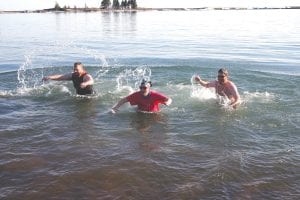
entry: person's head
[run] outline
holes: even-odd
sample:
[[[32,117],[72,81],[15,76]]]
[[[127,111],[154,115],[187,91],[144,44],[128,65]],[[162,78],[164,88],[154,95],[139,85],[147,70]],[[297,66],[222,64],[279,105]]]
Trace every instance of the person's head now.
[[[82,63],[80,62],[76,62],[75,61],[73,70],[76,74],[77,73],[81,74],[85,72],[85,70]]]
[[[151,81],[148,81],[143,79],[141,83],[139,89],[140,87],[140,92],[145,96],[147,96],[149,94],[150,90],[150,88],[152,85]]]
[[[227,82],[228,80],[228,74],[229,76],[227,69],[223,68],[221,68],[220,70],[219,68],[218,75],[218,79],[219,83],[223,84]]]

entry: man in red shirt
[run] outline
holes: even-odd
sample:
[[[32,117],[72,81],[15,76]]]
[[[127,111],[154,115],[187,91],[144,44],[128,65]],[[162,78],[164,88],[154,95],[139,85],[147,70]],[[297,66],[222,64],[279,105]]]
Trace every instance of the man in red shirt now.
[[[138,111],[147,112],[158,112],[160,111],[159,104],[164,104],[168,106],[172,103],[172,99],[168,97],[164,96],[164,95],[154,91],[151,91],[150,88],[152,85],[150,81],[143,80],[140,86],[140,91],[138,91],[120,100],[112,109],[112,113],[116,113],[117,112],[119,107],[123,105],[124,103],[129,102],[131,106],[132,105],[137,105]]]

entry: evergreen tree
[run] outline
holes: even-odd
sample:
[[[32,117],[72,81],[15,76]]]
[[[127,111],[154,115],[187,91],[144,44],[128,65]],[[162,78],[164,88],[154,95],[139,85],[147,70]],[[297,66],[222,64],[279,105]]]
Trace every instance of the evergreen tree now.
[[[131,8],[133,9],[137,9],[137,1],[135,0],[131,0]]]
[[[89,9],[86,3],[85,2],[84,11],[89,11]]]
[[[106,9],[108,9],[111,5],[111,1],[109,0],[102,0],[101,4],[101,8]]]
[[[136,9],[137,7],[137,1],[135,0],[122,0],[120,6],[121,9]]]
[[[131,0],[128,0],[127,4],[127,8],[131,8]]]
[[[113,9],[120,9],[120,5],[119,0],[113,0],[113,7],[112,5]]]
[[[59,2],[56,2],[54,8],[54,10],[58,10],[57,11],[61,10],[61,8],[59,4],[57,3]]]
[[[121,5],[121,9],[124,9],[126,7],[125,2],[126,1],[122,0]]]

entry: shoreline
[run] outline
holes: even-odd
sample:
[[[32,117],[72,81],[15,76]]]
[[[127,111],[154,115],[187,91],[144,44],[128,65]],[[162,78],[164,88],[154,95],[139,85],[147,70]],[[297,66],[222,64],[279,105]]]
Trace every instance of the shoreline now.
[[[250,8],[242,7],[211,7],[191,8],[147,8],[127,9],[117,9],[119,10],[114,9],[110,9],[92,8],[70,8],[64,9],[66,8],[57,9],[53,8],[38,10],[31,10],[11,11],[1,11],[0,9],[0,14],[15,13],[46,13],[53,12],[66,13],[87,12],[127,12],[148,11],[192,11],[213,10],[266,10],[293,9],[300,9],[300,6],[291,6],[289,7],[254,7]]]

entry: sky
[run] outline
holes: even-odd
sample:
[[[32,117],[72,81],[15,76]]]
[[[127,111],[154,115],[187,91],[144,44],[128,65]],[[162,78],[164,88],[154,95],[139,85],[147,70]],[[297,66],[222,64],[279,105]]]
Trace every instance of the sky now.
[[[137,0],[138,5],[139,7],[156,8],[187,8],[210,7],[277,7],[296,6],[300,6],[300,0],[183,0]],[[85,3],[89,7],[100,7],[101,0],[0,0],[0,10],[12,11],[13,10],[33,10],[49,8],[53,8],[57,1],[61,7],[66,6],[74,7],[75,5],[78,7],[84,7]],[[121,2],[121,0],[118,1]]]

